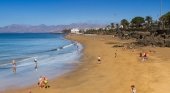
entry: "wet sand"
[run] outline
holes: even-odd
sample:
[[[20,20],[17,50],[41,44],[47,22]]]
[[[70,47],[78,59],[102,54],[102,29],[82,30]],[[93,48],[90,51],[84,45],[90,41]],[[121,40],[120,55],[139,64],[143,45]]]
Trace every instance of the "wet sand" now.
[[[47,89],[41,89],[36,85],[26,88],[15,90],[10,89],[1,93],[29,93],[29,90],[31,90],[31,93],[131,93],[130,86],[135,84],[137,93],[169,93],[170,89],[169,87],[170,83],[170,57],[169,59],[170,52],[170,48],[158,48],[148,47],[138,48],[133,51],[130,49],[122,49],[122,47],[112,47],[117,43],[128,43],[132,41],[126,40],[121,40],[107,36],[85,35],[87,36],[81,35],[68,35],[67,38],[73,40],[77,41],[84,45],[83,56],[80,62],[75,70],[60,77],[56,79],[48,81],[51,87]],[[149,53],[149,59],[145,62],[141,62],[139,55],[139,54],[142,51]],[[101,64],[97,64],[97,57],[101,55]],[[115,52],[117,53],[117,57],[115,59]]]

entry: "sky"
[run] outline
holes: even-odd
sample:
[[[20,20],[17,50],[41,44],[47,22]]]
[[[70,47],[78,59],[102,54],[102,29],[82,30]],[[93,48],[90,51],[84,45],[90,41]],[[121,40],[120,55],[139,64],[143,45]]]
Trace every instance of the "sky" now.
[[[120,22],[120,20],[125,19],[129,20],[130,21],[133,17],[137,16],[141,16],[143,17],[148,16],[152,16],[154,20],[158,19],[160,15],[160,2],[161,0],[0,0],[0,27],[12,24],[19,24],[38,25],[42,24],[49,25],[58,25],[76,23],[85,23],[104,24],[108,24],[112,22]],[[170,9],[170,0],[162,0],[162,15],[163,14],[167,13]]]

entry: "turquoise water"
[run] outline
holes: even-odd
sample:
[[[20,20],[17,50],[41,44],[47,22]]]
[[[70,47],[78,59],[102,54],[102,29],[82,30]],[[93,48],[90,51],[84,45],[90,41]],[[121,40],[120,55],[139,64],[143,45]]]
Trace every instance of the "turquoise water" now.
[[[7,89],[7,87],[18,87],[23,87],[34,84],[37,84],[38,78],[41,76],[46,76],[49,78],[53,78],[57,76],[61,75],[69,71],[74,68],[74,64],[77,63],[81,55],[81,51],[82,47],[79,43],[64,39],[64,34],[27,34],[23,33],[25,34],[0,34],[0,90]],[[17,66],[17,70],[16,74],[13,73],[11,68],[12,66],[11,62],[12,60],[16,60]],[[34,59],[35,57],[38,61],[38,69],[37,72],[34,68],[35,66]],[[29,81],[30,82],[25,82],[25,81]]]

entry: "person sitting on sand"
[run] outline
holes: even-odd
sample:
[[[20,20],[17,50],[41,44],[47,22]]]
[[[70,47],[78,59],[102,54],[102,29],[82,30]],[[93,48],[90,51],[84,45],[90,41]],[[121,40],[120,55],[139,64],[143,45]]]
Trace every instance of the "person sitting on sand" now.
[[[131,85],[131,93],[136,93],[136,90],[135,85]]]
[[[16,73],[16,64],[15,60],[12,60],[12,64],[13,72]]]
[[[96,63],[100,64],[101,62],[101,57],[99,55],[97,59],[98,59],[98,62]]]
[[[48,79],[44,76],[43,78],[42,75],[39,79],[38,86],[41,88],[49,88],[50,86],[48,84]]]
[[[38,86],[41,88],[45,87],[44,86],[43,81],[43,77],[41,75],[38,82]]]
[[[50,87],[48,84],[48,80],[45,76],[43,80],[44,80],[44,84],[45,86],[43,87],[48,88]]]

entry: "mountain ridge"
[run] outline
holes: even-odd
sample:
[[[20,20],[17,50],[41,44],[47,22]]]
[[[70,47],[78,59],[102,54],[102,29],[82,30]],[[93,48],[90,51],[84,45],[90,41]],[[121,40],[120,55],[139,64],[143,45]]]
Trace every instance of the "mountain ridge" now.
[[[43,24],[37,25],[33,25],[17,24],[12,24],[7,26],[1,27],[0,28],[0,33],[50,33],[48,32],[53,33],[60,33],[63,31],[61,30],[68,29],[76,28],[83,29],[89,29],[98,28],[102,28],[106,26],[107,25],[101,24],[96,24],[80,23],[71,23],[73,24],[65,25],[47,25]]]

